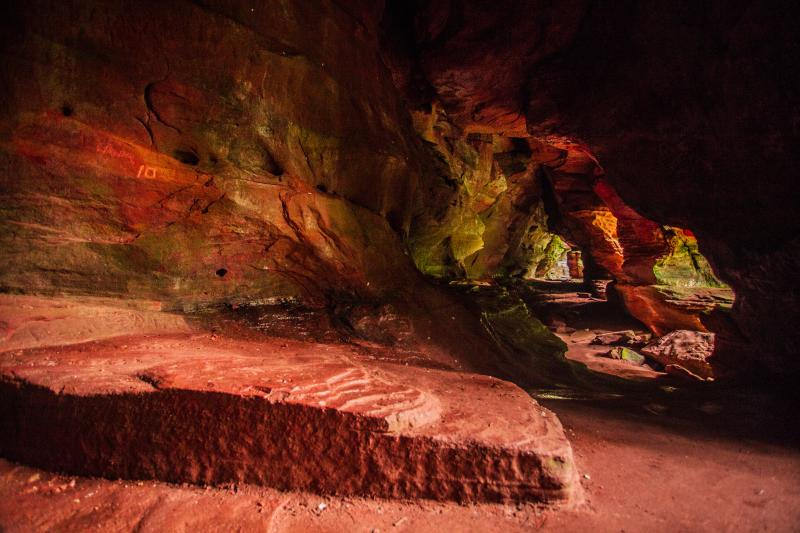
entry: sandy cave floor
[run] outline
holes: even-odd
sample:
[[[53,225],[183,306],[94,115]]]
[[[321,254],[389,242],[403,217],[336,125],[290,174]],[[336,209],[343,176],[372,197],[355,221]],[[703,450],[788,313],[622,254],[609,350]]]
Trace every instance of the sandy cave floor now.
[[[800,453],[797,449],[762,442],[688,433],[656,424],[644,424],[633,416],[587,407],[584,402],[552,402],[547,405],[558,413],[569,435],[583,479],[588,502],[577,510],[545,510],[532,505],[463,505],[423,500],[411,502],[353,498],[333,498],[304,493],[284,493],[263,487],[243,486],[222,488],[181,486],[158,482],[113,481],[62,476],[0,460],[0,522],[4,531],[83,530],[114,531],[368,531],[529,531],[796,531],[800,520]]]

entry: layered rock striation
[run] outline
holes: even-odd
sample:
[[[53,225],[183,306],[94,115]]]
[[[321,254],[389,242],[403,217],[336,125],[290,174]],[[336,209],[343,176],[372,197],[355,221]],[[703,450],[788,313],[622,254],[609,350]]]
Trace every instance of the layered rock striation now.
[[[408,226],[413,195],[419,176],[409,122],[376,51],[375,19],[367,8],[351,14],[333,3],[249,6],[237,2],[126,6],[121,4],[98,9],[81,2],[58,4],[40,1],[17,9],[8,20],[2,81],[7,97],[0,118],[0,152],[3,160],[0,286],[5,290],[126,295],[192,303],[283,297],[319,302],[337,292],[370,296],[395,289],[413,274],[396,234]]]

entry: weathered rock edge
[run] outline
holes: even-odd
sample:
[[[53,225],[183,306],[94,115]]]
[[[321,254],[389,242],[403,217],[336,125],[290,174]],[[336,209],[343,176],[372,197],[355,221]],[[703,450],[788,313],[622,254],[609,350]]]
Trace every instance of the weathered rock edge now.
[[[425,437],[389,433],[386,420],[328,409],[270,401],[266,398],[209,391],[172,389],[141,393],[78,395],[60,393],[7,375],[0,379],[0,455],[12,460],[70,474],[133,479],[157,479],[173,483],[216,484],[238,482],[328,494],[466,501],[529,500],[552,503],[576,504],[581,495],[573,467],[558,463],[558,457],[541,457],[531,451]]]

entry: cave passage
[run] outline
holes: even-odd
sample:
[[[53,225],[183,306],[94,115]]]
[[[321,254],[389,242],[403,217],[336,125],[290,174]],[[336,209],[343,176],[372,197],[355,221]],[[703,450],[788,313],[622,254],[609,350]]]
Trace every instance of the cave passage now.
[[[336,0],[119,2],[87,0],[32,0],[4,5],[0,25],[0,431],[0,531],[135,531],[212,530],[327,531],[796,531],[800,522],[800,438],[796,424],[799,330],[800,219],[796,202],[800,53],[796,8],[766,2],[538,0]]]

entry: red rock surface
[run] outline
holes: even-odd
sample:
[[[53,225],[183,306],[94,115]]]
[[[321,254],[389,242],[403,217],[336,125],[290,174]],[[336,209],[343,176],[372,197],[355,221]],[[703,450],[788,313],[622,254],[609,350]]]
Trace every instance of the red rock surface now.
[[[323,305],[333,293],[378,298],[412,282],[415,273],[387,219],[398,232],[407,227],[418,176],[414,139],[409,120],[377,54],[375,9],[366,5],[349,10],[332,3],[250,6],[240,2],[149,4],[130,9],[121,5],[94,6],[83,2],[54,4],[44,1],[17,6],[4,20],[3,68],[0,76],[7,98],[0,115],[2,216],[0,282],[4,290],[135,296],[190,304],[290,296]]]
[[[441,357],[457,358],[464,369],[498,374],[492,345],[476,318],[455,298],[425,281],[409,258],[403,239],[413,216],[427,207],[418,183],[428,162],[404,105],[380,57],[377,30],[379,10],[368,4],[345,6],[324,0],[316,4],[266,5],[257,8],[236,1],[217,3],[148,4],[132,9],[75,2],[50,6],[47,1],[22,4],[1,21],[6,27],[0,85],[7,88],[7,103],[0,111],[0,281],[0,291],[31,294],[95,296],[156,301],[166,310],[191,311],[213,307],[290,302],[307,309],[395,308],[401,337],[376,328],[353,315],[356,332],[381,341],[399,340],[411,330]]]
[[[658,415],[642,409],[628,411],[588,405],[585,401],[548,401],[547,406],[558,413],[573,444],[579,469],[590,477],[582,479],[588,504],[574,510],[548,510],[528,504],[462,504],[424,500],[414,501],[329,497],[299,492],[283,492],[252,485],[229,485],[225,487],[183,486],[151,481],[114,481],[58,475],[0,460],[0,527],[11,533],[39,530],[80,530],[96,528],[106,531],[184,531],[190,528],[204,531],[265,530],[284,532],[371,530],[420,532],[461,531],[511,532],[534,531],[599,531],[642,530],[668,533],[680,530],[704,532],[756,530],[787,532],[794,531],[800,512],[797,472],[800,465],[797,449],[703,430],[718,416],[703,415],[695,424],[670,425],[670,413]]]
[[[0,459],[0,527],[11,533],[39,530],[80,530],[96,528],[105,531],[177,532],[191,529],[215,532],[263,530],[281,532],[335,532],[351,530],[412,531],[435,532],[444,528],[496,532],[523,532],[543,524],[547,517],[542,509],[531,504],[476,504],[467,506],[454,503],[421,500],[413,501],[328,497],[299,492],[284,492],[252,485],[231,485],[221,488],[170,485],[162,482],[137,482],[67,477],[20,466]]]
[[[107,480],[68,477],[0,461],[0,527],[8,531],[101,528],[105,530],[179,531],[189,527],[211,530],[266,528],[276,531],[339,531],[357,528],[406,531],[476,530],[485,531],[579,531],[586,530],[611,531],[646,528],[650,531],[674,531],[676,527],[696,531],[738,530],[749,524],[759,524],[772,531],[792,531],[798,519],[797,473],[800,462],[794,448],[769,444],[770,432],[729,433],[720,419],[752,424],[777,411],[772,406],[737,415],[736,407],[749,404],[725,391],[719,397],[672,405],[659,398],[636,404],[636,398],[616,407],[602,396],[577,392],[578,401],[550,400],[542,401],[566,422],[566,433],[572,442],[588,504],[573,510],[547,510],[527,504],[467,505],[421,500],[404,501],[330,496],[274,489],[238,483],[214,487],[178,486],[150,480]],[[663,374],[594,355],[587,344],[597,332],[630,328],[630,319],[617,323],[613,313],[603,312],[604,322],[564,337],[569,346],[568,358],[606,363],[597,370],[649,382]],[[408,368],[403,363],[423,365],[412,372],[425,372],[425,361],[410,359],[406,353],[380,349],[365,354],[363,347],[348,346],[346,356],[372,363],[405,373]],[[205,336],[200,344],[218,356],[222,347],[250,345],[262,350],[265,344],[217,334],[217,341]],[[608,302],[590,302],[573,294],[560,295],[559,303],[608,306]],[[296,352],[298,347],[310,344],[283,340],[273,348],[277,352]],[[79,365],[69,367],[56,379],[75,381],[81,374]],[[62,350],[73,354],[92,348],[92,344],[53,349],[52,363]],[[128,374],[129,385],[153,390],[148,384]],[[491,421],[508,406],[504,403],[490,410]],[[711,503],[718,512],[711,513],[697,501]],[[569,323],[584,329],[592,324],[578,321]],[[32,360],[42,349],[24,351]],[[160,342],[158,335],[138,342]],[[769,426],[770,430],[790,427],[777,423]],[[2,356],[16,358],[17,349]],[[125,340],[99,342],[106,346]],[[493,391],[492,402],[502,401]],[[182,357],[191,359],[194,354],[183,352]]]
[[[1,348],[2,393],[0,452],[3,456],[55,470],[87,475],[209,484],[240,482],[334,494],[475,501],[526,500],[573,503],[581,498],[571,452],[557,419],[515,386],[491,377],[383,362],[351,345],[299,342],[266,337],[253,341],[194,333],[142,336],[132,328],[127,337],[67,346],[56,344],[22,351],[19,343]],[[78,305],[72,306],[73,318],[82,312]],[[172,327],[168,316],[156,322]]]
[[[691,230],[720,278],[732,287],[738,297],[729,317],[715,321],[718,360],[735,374],[770,379],[800,372],[795,353],[798,339],[794,332],[800,306],[795,290],[799,259],[797,235],[800,231],[794,197],[798,153],[790,147],[798,145],[796,85],[800,53],[796,38],[794,6],[755,2],[732,4],[724,1],[626,4],[519,2],[511,0],[487,7],[478,2],[427,2],[422,9],[403,12],[416,29],[407,40],[394,39],[394,53],[409,58],[402,64],[415,82],[404,85],[413,96],[443,99],[464,128],[488,131],[521,130],[547,140],[569,140],[585,146],[600,162],[608,180],[626,204],[651,221]]]
[[[663,364],[667,372],[692,376],[701,379],[713,379],[714,375],[712,367],[708,360],[714,350],[714,334],[683,330],[677,330],[654,340],[642,349],[641,352]]]
[[[0,352],[4,352],[51,345],[66,345],[98,340],[131,334],[188,333],[191,329],[183,316],[161,312],[160,302],[131,300],[123,301],[99,298],[69,299],[47,299],[39,297],[2,295],[0,299]]]
[[[615,295],[620,298],[629,312],[658,336],[677,329],[707,330],[702,317],[721,306],[727,309],[733,302],[733,292],[717,280],[704,258],[696,250],[696,243],[691,232],[663,226],[643,216],[625,203],[609,182],[604,171],[586,147],[569,143],[558,143],[563,149],[563,157],[557,164],[544,167],[555,197],[559,218],[556,222],[568,236],[586,252],[584,262],[587,266],[587,279],[613,279]]]
[[[553,6],[508,1],[501,8],[433,2],[413,8],[390,5],[384,10],[358,2],[349,7],[321,0],[315,8],[295,3],[282,10],[270,5],[258,9],[233,1],[210,5],[187,2],[182,9],[149,4],[131,12],[111,5],[97,11],[82,3],[29,3],[11,13],[2,80],[9,97],[0,117],[0,151],[4,160],[0,273],[0,289],[13,291],[128,296],[156,299],[178,308],[290,298],[315,306],[336,306],[340,300],[412,301],[422,282],[405,254],[402,239],[413,225],[433,226],[441,202],[469,202],[468,217],[457,217],[455,234],[433,235],[456,256],[442,258],[477,278],[514,271],[541,190],[537,180],[542,161],[552,166],[551,183],[574,243],[589,247],[587,275],[613,276],[636,289],[620,292],[633,313],[658,332],[677,327],[703,329],[696,306],[673,306],[661,313],[660,291],[643,296],[638,287],[653,284],[652,265],[666,247],[660,223],[681,221],[665,215],[656,222],[629,208],[613,153],[607,166],[607,147],[546,103],[565,96],[547,94],[551,84],[572,87],[559,76],[545,82],[527,74],[533,65],[551,68],[550,60],[593,31],[581,23],[597,16],[580,1]],[[394,68],[394,79],[412,103],[427,98],[434,117],[434,139],[454,175],[476,152],[475,168],[490,178],[465,199],[437,192],[437,159],[418,138],[384,61]],[[393,41],[392,19],[399,16],[416,20],[415,43]],[[720,337],[721,347],[746,330],[733,324]],[[511,14],[520,21],[505,32],[493,30]],[[753,297],[742,300],[733,311],[755,306]],[[183,26],[187,31],[172,35],[170,28]],[[421,78],[429,88],[416,95]],[[447,120],[438,121],[439,102]],[[311,35],[328,35],[322,44]]]
[[[615,453],[595,464],[615,494],[600,499],[608,515],[560,514],[550,523],[562,529],[722,529],[734,527],[724,514],[789,530],[796,520],[795,457],[744,461],[723,442],[701,449],[691,440],[642,431],[643,421],[593,411],[597,403],[635,391],[647,416],[680,415],[680,422],[706,424],[767,420],[782,404],[760,409],[763,397],[743,395],[752,412],[734,410],[737,389],[709,389],[732,402],[691,405],[703,382],[669,403],[679,379],[597,358],[584,333],[554,315],[549,322],[566,337],[570,358],[613,376],[600,378],[563,357],[564,345],[533,315],[530,286],[487,282],[490,278],[546,274],[563,255],[566,244],[584,250],[587,281],[615,279],[608,292],[658,335],[676,328],[716,331],[715,355],[692,358],[692,374],[793,383],[799,375],[796,280],[800,255],[795,199],[799,54],[793,8],[761,2],[594,3],[503,0],[493,2],[320,0],[253,4],[237,0],[126,4],[37,0],[3,7],[0,36],[0,170],[0,454],[49,468],[87,474],[196,483],[249,483],[328,494],[459,500],[533,500],[574,504],[581,492],[569,445],[557,419],[515,386],[480,372],[595,402],[579,422],[598,434],[606,421],[614,436],[590,442]],[[118,492],[112,482],[93,482],[111,507],[128,498],[142,498],[117,514],[68,506],[60,477],[38,485],[33,473],[4,465],[0,529],[73,528],[102,523],[110,528],[208,527],[223,514],[251,529],[265,526],[252,504],[270,516],[266,527],[343,530],[343,512],[286,522],[273,488],[219,506],[193,489],[159,486]],[[304,312],[320,318],[310,341],[248,335],[225,314],[250,305],[284,306],[293,317],[280,331],[300,339]],[[542,524],[535,509],[493,523],[505,510],[471,507],[481,518],[473,524],[449,507],[457,529],[513,529]],[[410,512],[380,526],[442,530],[447,520]],[[423,278],[424,274],[484,281],[458,295]],[[662,451],[671,455],[660,486],[641,480]],[[766,476],[779,498],[762,499]],[[737,292],[729,313],[730,297],[714,273]],[[707,499],[699,481],[717,480]],[[394,511],[406,513],[411,504],[394,501]],[[756,499],[740,495],[757,483]],[[635,514],[630,503],[657,511]]]
[[[709,312],[721,306],[729,307],[733,302],[730,289],[710,288],[698,288],[684,289],[666,286],[650,285],[621,285],[614,288],[619,292],[631,314],[641,320],[657,335],[664,335],[677,329],[686,329],[706,332],[707,329],[703,321]]]
[[[623,275],[623,264],[633,252],[623,246],[626,232],[611,204],[598,190],[602,182],[597,179],[602,172],[595,159],[583,147],[572,145],[562,145],[562,157],[558,163],[547,168],[546,173],[551,187],[560,217],[560,223],[574,242],[587,252],[583,261],[588,266],[586,273],[588,279],[621,279]]]

